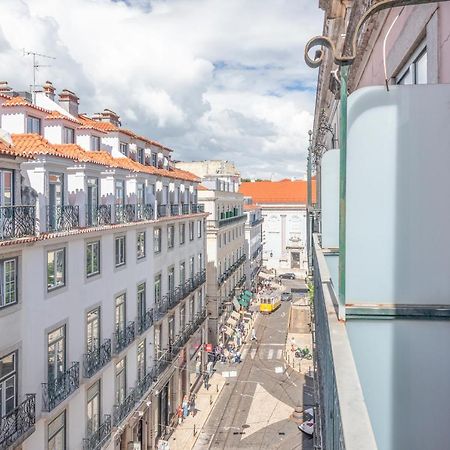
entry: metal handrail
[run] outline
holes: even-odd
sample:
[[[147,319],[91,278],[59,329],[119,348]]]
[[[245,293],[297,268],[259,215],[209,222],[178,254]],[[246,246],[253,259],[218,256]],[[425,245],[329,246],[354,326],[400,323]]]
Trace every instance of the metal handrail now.
[[[4,240],[18,238],[26,236],[32,236],[36,234],[36,211],[34,206],[2,206],[0,209],[0,240]]]
[[[50,232],[67,231],[79,227],[79,206],[73,205],[59,205],[55,206],[47,205],[47,231]]]
[[[83,354],[83,371],[84,377],[89,378],[95,374],[111,360],[111,339],[105,339],[103,343],[100,345],[97,344],[92,346],[87,353]]]
[[[117,329],[114,333],[114,340],[113,338],[114,346],[114,354],[118,354],[134,341],[135,337],[135,321],[131,321],[126,327],[122,329]]]
[[[105,415],[103,423],[99,427],[98,429],[89,434],[89,436],[83,439],[83,450],[100,450],[109,438],[111,436],[112,428],[112,423],[110,415]]]

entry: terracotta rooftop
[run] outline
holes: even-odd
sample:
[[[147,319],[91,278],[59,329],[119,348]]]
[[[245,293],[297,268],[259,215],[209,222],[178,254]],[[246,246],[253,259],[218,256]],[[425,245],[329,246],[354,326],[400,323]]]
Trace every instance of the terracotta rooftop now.
[[[200,181],[197,176],[189,172],[178,169],[170,170],[161,169],[151,166],[143,165],[126,157],[113,158],[108,152],[102,151],[90,152],[75,144],[59,144],[61,145],[50,144],[43,136],[36,134],[14,134],[11,136],[14,145],[10,146],[0,141],[0,154],[8,155],[32,159],[40,155],[49,155],[86,163],[92,163],[114,168],[119,168],[132,171],[153,174],[157,176],[164,176],[170,178],[191,181]]]
[[[298,180],[294,181],[288,180],[283,180],[279,181],[268,181],[246,182],[241,183],[239,192],[246,196],[252,197],[253,201],[258,204],[273,203],[271,204],[281,203],[290,204],[295,203],[306,204],[307,200],[307,182],[303,180]],[[313,202],[315,202],[315,182],[314,180],[312,185],[313,197]]]

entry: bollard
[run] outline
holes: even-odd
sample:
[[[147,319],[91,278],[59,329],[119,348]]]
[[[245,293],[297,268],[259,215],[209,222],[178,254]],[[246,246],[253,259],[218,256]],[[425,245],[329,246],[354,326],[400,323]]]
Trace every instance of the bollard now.
[[[196,427],[194,422],[193,433],[194,437],[196,434]]]
[[[212,395],[210,395],[210,399],[209,402],[211,406],[212,404]]]
[[[216,390],[217,394],[219,392],[219,388],[217,383],[216,385]]]

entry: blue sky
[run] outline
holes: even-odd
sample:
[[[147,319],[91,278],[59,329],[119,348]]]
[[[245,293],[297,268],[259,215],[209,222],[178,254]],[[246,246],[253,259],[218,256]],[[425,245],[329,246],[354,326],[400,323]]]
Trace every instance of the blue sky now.
[[[25,90],[31,83],[31,59],[22,57],[22,47],[57,57],[49,67],[42,67],[38,74],[38,82],[52,81],[58,91],[67,88],[78,94],[81,112],[94,113],[109,107],[119,113],[125,125],[175,148],[175,158],[186,160],[207,159],[227,159],[235,162],[245,177],[273,178],[300,177],[304,175],[308,130],[311,126],[317,71],[307,68],[303,60],[303,51],[306,41],[322,29],[322,15],[316,1],[302,0],[121,0],[2,0],[2,20],[0,24],[0,60],[3,76],[15,90]]]

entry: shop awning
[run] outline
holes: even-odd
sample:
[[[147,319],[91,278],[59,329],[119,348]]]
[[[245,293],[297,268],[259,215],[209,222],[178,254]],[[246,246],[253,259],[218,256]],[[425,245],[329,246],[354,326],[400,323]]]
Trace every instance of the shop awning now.
[[[234,329],[229,327],[230,326],[226,326],[225,330],[225,334],[229,335],[227,336],[232,336],[234,332]]]
[[[231,313],[231,317],[232,317],[236,320],[240,320],[240,314],[234,311]]]
[[[242,305],[244,307],[248,307],[249,305],[249,300],[244,298],[241,298],[239,301],[240,305]]]
[[[253,295],[254,294],[250,291],[246,290],[244,292],[245,295],[252,297]]]
[[[240,309],[240,305],[238,301],[237,301],[235,297],[232,301],[233,306],[236,310],[237,311],[241,310]],[[233,313],[235,313],[234,310]]]
[[[272,277],[272,276],[263,272],[259,272],[258,276],[264,279],[270,280]]]
[[[244,293],[242,295],[241,293],[240,299],[244,299],[246,301],[250,301],[251,298],[252,297]]]
[[[235,327],[238,321],[234,318],[233,317],[229,317],[227,321],[227,325],[231,327]]]

